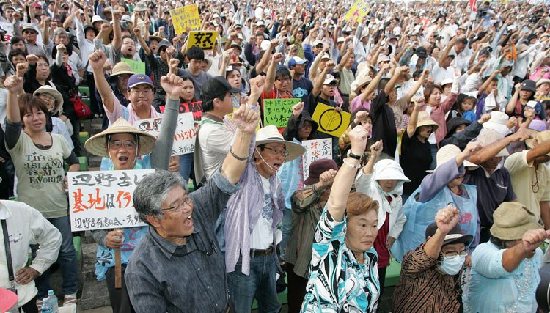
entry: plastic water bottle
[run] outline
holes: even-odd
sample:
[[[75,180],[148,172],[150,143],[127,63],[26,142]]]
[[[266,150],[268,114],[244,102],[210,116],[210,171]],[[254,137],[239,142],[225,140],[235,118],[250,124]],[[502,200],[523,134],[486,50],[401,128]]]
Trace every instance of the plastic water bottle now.
[[[52,311],[50,312],[55,313],[59,313],[58,299],[57,298],[53,290],[49,290],[48,293],[48,299],[49,305]]]
[[[43,305],[42,303],[41,313],[53,313],[53,311],[48,298],[43,298]]]

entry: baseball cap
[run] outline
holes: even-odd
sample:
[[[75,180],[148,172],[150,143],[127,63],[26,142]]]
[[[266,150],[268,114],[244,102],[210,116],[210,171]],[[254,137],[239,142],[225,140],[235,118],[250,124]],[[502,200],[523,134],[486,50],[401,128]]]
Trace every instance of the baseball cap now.
[[[219,98],[224,96],[227,92],[233,93],[237,93],[241,91],[239,89],[233,88],[225,78],[221,76],[215,76],[206,81],[202,86],[201,95],[202,100],[206,103],[206,102],[214,100],[214,98]]]
[[[337,82],[336,78],[333,76],[329,74],[327,75],[326,76],[324,82],[323,80],[323,85],[325,85],[336,84]]]
[[[40,8],[41,10],[42,6],[38,3],[34,3],[33,6],[33,8]]]
[[[133,74],[128,80],[128,89],[141,85],[148,85],[154,88],[154,85],[150,77],[143,74]]]
[[[338,37],[337,42],[338,43],[345,42],[345,37]]]
[[[302,65],[307,63],[307,60],[301,58],[297,56],[293,56],[288,62],[288,66],[289,68],[296,65]]]
[[[320,40],[315,40],[313,44],[314,47],[319,45],[323,45],[323,42]]]
[[[104,20],[98,15],[94,15],[92,18],[92,24],[98,22],[104,22]]]

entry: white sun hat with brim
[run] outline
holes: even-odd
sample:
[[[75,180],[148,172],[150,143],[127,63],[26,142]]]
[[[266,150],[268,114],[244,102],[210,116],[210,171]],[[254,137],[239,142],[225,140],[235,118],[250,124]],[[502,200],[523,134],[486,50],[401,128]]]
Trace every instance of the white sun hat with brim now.
[[[455,159],[461,152],[460,148],[455,145],[449,144],[448,144],[439,149],[436,155],[436,169],[442,165],[446,163],[452,159]],[[465,167],[476,167],[479,166],[466,160],[464,160],[463,165]],[[426,172],[430,173],[434,172],[434,170],[427,170]]]
[[[107,141],[109,136],[116,134],[126,133],[134,135],[137,135],[139,149],[137,154],[140,156],[148,154],[152,152],[155,144],[155,137],[143,131],[137,129],[123,118],[120,118],[108,128],[102,132],[95,135],[88,139],[85,143],[85,147],[88,152],[94,155],[105,157],[109,157],[107,150]]]
[[[37,96],[41,94],[46,94],[50,95],[54,97],[56,102],[55,111],[61,114],[62,112],[63,102],[64,104],[63,98],[61,94],[57,89],[53,87],[48,85],[44,85],[37,89],[32,95]]]
[[[289,141],[285,140],[278,130],[275,125],[269,125],[265,127],[260,129],[259,129],[256,135],[256,146],[263,144],[274,143],[281,143],[285,145],[286,151],[288,155],[285,160],[286,163],[293,160],[304,154],[306,150],[302,145]]]
[[[506,137],[497,131],[492,129],[483,128],[480,132],[476,140],[482,147],[485,147],[490,145],[505,138]],[[500,151],[499,152],[495,157],[502,157],[509,156],[509,153],[506,148],[505,148]]]
[[[501,135],[506,136],[510,131],[510,130],[507,126],[508,121],[509,117],[506,113],[498,111],[493,111],[490,113],[491,117],[488,121],[483,124],[483,129],[491,129],[496,131],[500,133]]]

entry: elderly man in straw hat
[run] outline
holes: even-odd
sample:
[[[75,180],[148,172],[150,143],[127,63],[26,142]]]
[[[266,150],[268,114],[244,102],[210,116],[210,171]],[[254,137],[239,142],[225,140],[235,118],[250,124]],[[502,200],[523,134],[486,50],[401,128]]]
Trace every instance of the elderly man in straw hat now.
[[[111,162],[110,170],[127,170],[143,168],[141,163],[136,161],[139,156],[151,154],[151,162],[155,169],[167,169],[174,137],[178,112],[178,102],[169,101],[161,126],[160,134],[157,140],[150,134],[138,130],[124,119],[120,118],[106,130],[90,138],[85,144],[87,151],[92,154],[109,158]],[[121,252],[122,274],[134,249],[146,233],[147,227],[136,227],[119,230],[96,230],[92,232],[94,238],[99,245],[97,254],[96,273],[98,280],[106,280],[111,306],[114,312],[128,312],[132,310],[128,296],[119,289],[115,289],[114,280],[114,248],[124,247]],[[170,75],[162,78],[161,83],[170,99],[179,99],[183,86],[183,80],[179,77]]]
[[[523,205],[517,202],[505,202],[500,205],[494,213],[494,224],[491,228],[491,240],[487,243],[480,244],[472,254],[472,269],[469,287],[469,291],[464,300],[465,312],[537,312],[535,293],[540,280],[539,270],[541,266],[542,252],[538,247],[550,236],[550,230],[544,230],[537,222],[537,217]]]
[[[470,142],[463,151],[453,145],[446,145],[437,152],[436,159],[437,166],[433,173],[424,178],[419,188],[409,197],[404,208],[407,220],[401,234],[392,248],[391,251],[397,260],[401,260],[404,254],[418,247],[425,239],[422,233],[434,219],[438,209],[452,203],[460,212],[460,221],[459,225],[463,233],[474,236],[473,247],[479,242],[479,234],[477,204],[477,193],[476,186],[462,184],[466,173],[465,166],[476,166],[467,161],[470,155],[479,149],[479,144],[475,142]]]
[[[227,202],[227,214],[225,226],[226,252],[226,263],[228,275],[228,288],[235,304],[236,312],[249,312],[255,296],[259,306],[263,312],[278,312],[281,306],[277,298],[276,285],[276,275],[278,263],[275,251],[277,226],[281,222],[285,205],[285,201],[280,181],[275,174],[285,162],[291,161],[305,153],[305,148],[298,143],[286,141],[274,125],[270,125],[257,131],[255,146],[251,147],[253,151],[247,161],[247,167],[241,180],[242,188]]]
[[[253,88],[252,94],[246,106],[242,106],[234,113],[233,118],[237,128],[234,142],[220,168],[203,187],[190,194],[186,193],[184,183],[179,175],[162,171],[146,176],[139,182],[134,194],[134,205],[142,220],[149,224],[148,231],[130,258],[125,277],[132,305],[138,313],[153,312],[205,312],[220,313],[229,311],[228,289],[223,257],[216,239],[214,225],[231,194],[235,193],[241,186],[237,184],[247,165],[251,141],[259,119],[258,107],[256,103],[263,90],[263,81],[259,81]]]

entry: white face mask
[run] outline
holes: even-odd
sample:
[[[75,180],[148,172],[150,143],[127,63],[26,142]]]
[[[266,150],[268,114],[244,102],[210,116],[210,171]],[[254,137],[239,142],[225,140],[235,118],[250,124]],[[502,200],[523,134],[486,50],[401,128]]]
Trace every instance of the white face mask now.
[[[466,256],[457,255],[457,256],[448,257],[444,257],[442,262],[439,268],[441,271],[448,275],[455,275],[459,273],[462,268],[466,258]]]

